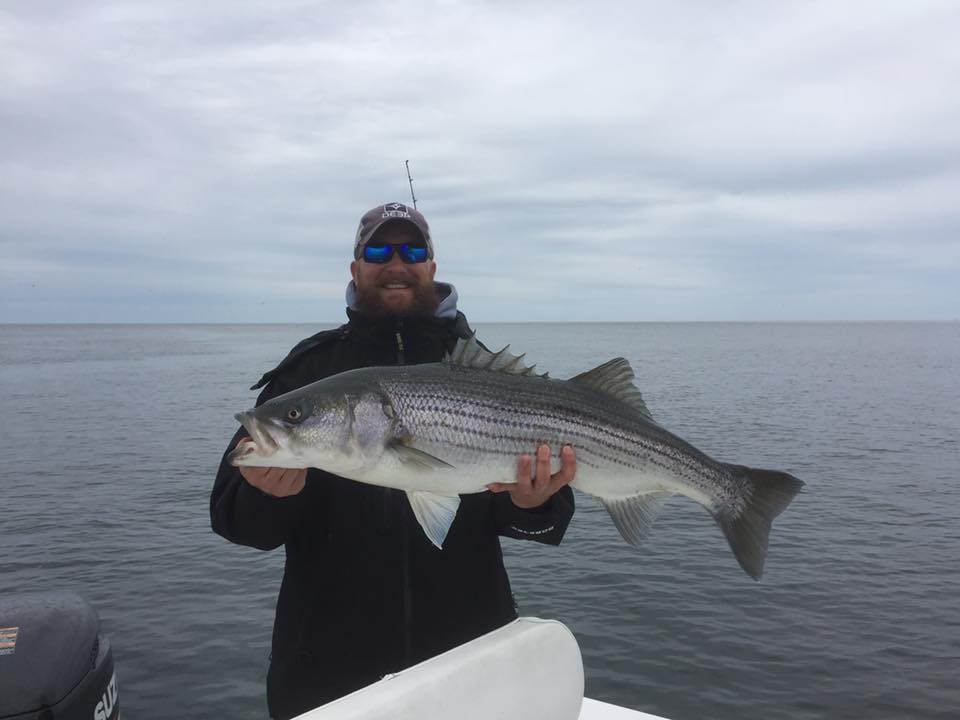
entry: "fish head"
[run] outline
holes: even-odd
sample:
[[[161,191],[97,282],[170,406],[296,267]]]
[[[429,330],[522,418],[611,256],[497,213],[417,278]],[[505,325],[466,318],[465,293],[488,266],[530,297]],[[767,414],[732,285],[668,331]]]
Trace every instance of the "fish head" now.
[[[351,474],[378,461],[394,429],[395,422],[389,410],[389,405],[378,389],[340,381],[340,376],[333,376],[269,400],[258,407],[234,415],[246,430],[253,442],[242,444],[227,457],[230,463],[239,466],[285,467],[292,468],[316,467],[340,475]]]

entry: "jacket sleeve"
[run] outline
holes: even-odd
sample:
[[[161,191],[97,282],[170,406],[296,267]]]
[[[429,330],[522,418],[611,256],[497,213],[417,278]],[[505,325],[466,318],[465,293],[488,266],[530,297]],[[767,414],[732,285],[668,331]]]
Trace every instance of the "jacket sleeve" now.
[[[508,492],[494,494],[494,511],[498,534],[509,538],[532,540],[546,544],[559,545],[574,513],[575,505],[572,489],[566,485],[539,508],[525,509],[515,507]]]
[[[227,462],[227,456],[241,438],[247,435],[242,426],[235,434],[221,460],[211,494],[210,501],[211,524],[214,531],[232,542],[265,550],[271,550],[285,543],[292,535],[298,525],[306,503],[306,490],[291,496],[278,498],[267,495],[247,482],[236,467]],[[272,381],[263,391],[257,401],[257,405],[287,390]]]

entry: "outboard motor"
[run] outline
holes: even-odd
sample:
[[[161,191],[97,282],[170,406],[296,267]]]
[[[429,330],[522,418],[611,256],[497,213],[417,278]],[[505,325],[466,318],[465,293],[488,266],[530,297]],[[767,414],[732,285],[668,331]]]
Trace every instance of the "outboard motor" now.
[[[46,593],[0,597],[0,720],[119,720],[118,692],[112,654],[108,639],[100,633],[99,617],[91,605],[77,595],[68,593]]]

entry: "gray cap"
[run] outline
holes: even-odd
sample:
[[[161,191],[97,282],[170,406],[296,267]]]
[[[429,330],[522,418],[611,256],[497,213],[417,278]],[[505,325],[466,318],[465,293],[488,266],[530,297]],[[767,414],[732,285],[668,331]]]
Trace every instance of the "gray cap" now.
[[[430,236],[428,223],[422,214],[414,208],[401,203],[394,202],[378,206],[365,213],[360,220],[355,241],[354,258],[359,259],[363,247],[384,224],[393,221],[400,221],[408,223],[414,227],[422,237],[428,250],[428,257],[432,259],[434,255],[433,245]]]

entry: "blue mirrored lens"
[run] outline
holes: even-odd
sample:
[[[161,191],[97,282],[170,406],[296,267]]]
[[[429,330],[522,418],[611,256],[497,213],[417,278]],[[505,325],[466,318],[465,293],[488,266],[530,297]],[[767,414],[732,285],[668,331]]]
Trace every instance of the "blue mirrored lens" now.
[[[389,261],[393,254],[393,247],[389,245],[377,246],[365,245],[363,251],[363,256],[365,261],[371,263],[384,263]]]
[[[420,263],[427,260],[427,248],[422,246],[414,246],[403,244],[400,249],[402,259],[406,262],[411,263]]]

